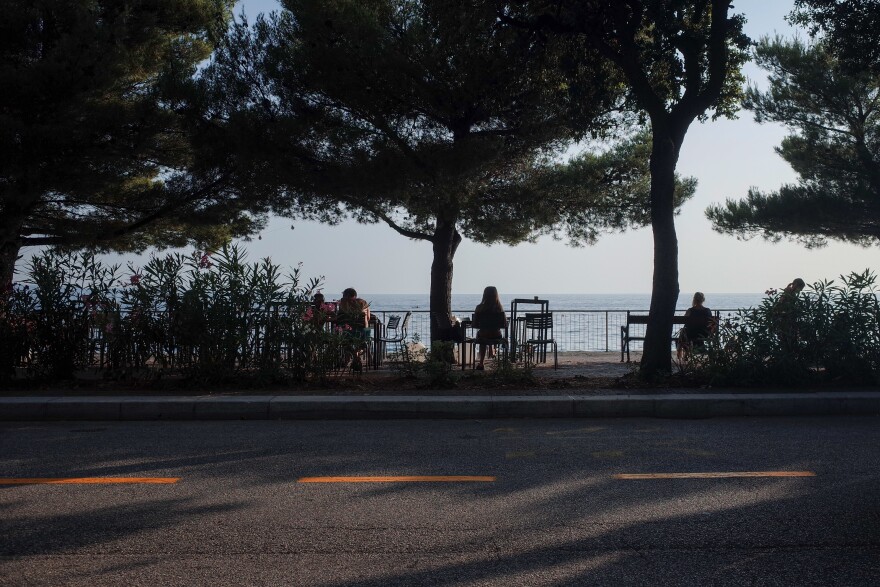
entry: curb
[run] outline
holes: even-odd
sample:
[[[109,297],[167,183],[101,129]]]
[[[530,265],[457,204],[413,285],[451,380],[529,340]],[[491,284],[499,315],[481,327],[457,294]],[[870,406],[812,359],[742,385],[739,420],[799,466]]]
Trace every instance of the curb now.
[[[16,397],[0,398],[0,421],[89,420],[114,421],[181,420],[278,420],[356,419],[464,419],[519,418],[593,418],[616,417],[683,418],[844,415],[880,415],[880,392],[864,392],[667,394],[663,395],[549,396],[382,396],[356,397],[322,396],[297,397],[285,396],[209,397],[200,396],[178,397],[148,396],[111,397]]]

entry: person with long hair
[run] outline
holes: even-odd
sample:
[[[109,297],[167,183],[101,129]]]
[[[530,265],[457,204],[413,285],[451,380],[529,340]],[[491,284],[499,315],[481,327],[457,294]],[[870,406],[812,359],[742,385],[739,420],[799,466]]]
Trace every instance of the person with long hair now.
[[[474,313],[478,326],[485,317],[503,315],[504,317],[504,309],[501,303],[497,288],[493,286],[487,286],[484,290],[481,302],[476,307]],[[502,339],[501,328],[493,328],[479,327],[476,336],[477,340],[485,340]],[[477,370],[484,370],[484,360],[488,349],[490,359],[495,355],[495,345],[484,343],[479,343],[479,362],[476,367]]]
[[[679,360],[690,352],[694,347],[703,348],[706,340],[714,330],[715,326],[714,318],[711,310],[703,305],[705,301],[705,295],[701,292],[696,292],[693,297],[692,306],[685,313],[685,325],[681,330],[677,344],[677,355]]]

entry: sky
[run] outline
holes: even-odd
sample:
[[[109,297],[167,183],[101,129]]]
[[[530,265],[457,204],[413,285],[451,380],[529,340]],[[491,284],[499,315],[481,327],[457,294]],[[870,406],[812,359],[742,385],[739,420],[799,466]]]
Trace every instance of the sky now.
[[[787,133],[782,125],[754,123],[750,112],[741,111],[738,119],[692,124],[681,151],[678,173],[699,180],[695,196],[684,205],[676,221],[679,244],[680,288],[682,292],[751,293],[785,285],[798,275],[809,283],[876,266],[878,249],[838,243],[814,251],[792,242],[769,243],[757,238],[745,242],[713,232],[703,213],[708,205],[745,197],[750,186],[769,192],[797,178],[791,169],[773,150]],[[650,227],[602,237],[596,246],[578,249],[546,237],[534,244],[485,246],[465,239],[458,249],[454,263],[453,293],[477,293],[490,284],[505,292],[524,294],[575,293],[649,293],[651,289],[653,248]],[[360,225],[350,220],[336,226],[275,218],[255,240],[244,244],[251,260],[267,257],[287,268],[301,263],[304,277],[324,277],[324,292],[339,292],[350,286],[365,294],[418,294],[429,292],[431,243],[406,239],[385,225]],[[746,33],[754,39],[776,33],[789,37],[799,33],[783,20],[793,6],[790,0],[737,0],[734,11],[747,15]],[[278,9],[274,0],[244,0],[236,6],[236,15],[243,9],[252,23],[258,13]],[[760,84],[767,76],[751,63],[744,70],[750,80]],[[110,255],[110,262],[131,259]]]

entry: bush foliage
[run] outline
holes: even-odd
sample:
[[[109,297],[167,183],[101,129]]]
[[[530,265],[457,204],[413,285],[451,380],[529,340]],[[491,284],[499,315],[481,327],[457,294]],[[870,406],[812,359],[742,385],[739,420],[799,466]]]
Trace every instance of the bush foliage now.
[[[770,289],[761,304],[722,320],[714,337],[710,340],[705,352],[691,357],[686,368],[699,379],[714,385],[752,385],[781,384],[786,385],[834,381],[858,384],[880,382],[880,307],[877,296],[876,275],[867,271],[841,276],[840,281],[818,281],[798,295]]]
[[[212,255],[199,252],[152,257],[141,269],[129,265],[125,273],[118,265],[107,266],[90,253],[72,253],[49,250],[31,259],[25,280],[0,297],[0,378],[10,378],[21,366],[30,377],[42,379],[65,379],[89,367],[100,367],[107,378],[141,377],[156,378],[175,373],[194,381],[219,381],[246,377],[262,382],[318,380],[345,368],[358,342],[342,333],[315,326],[307,311],[310,298],[320,284],[318,279],[303,280],[299,266],[284,276],[279,266],[266,259],[248,264],[244,251],[234,244]]]

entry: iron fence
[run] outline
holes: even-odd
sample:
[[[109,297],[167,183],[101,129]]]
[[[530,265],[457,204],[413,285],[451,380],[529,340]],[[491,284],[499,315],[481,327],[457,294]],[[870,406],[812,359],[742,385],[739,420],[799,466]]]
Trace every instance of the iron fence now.
[[[553,335],[561,352],[619,352],[621,345],[621,327],[627,324],[627,314],[648,314],[648,310],[553,310]],[[407,336],[409,341],[418,340],[424,343],[430,339],[430,312],[426,310],[414,310]],[[375,310],[371,313],[379,316],[385,324],[391,315],[401,315],[406,312]],[[630,325],[631,336],[644,336],[646,325]],[[732,316],[740,311],[733,309],[722,309],[712,311],[722,318]],[[631,341],[630,346],[632,351],[642,351],[642,341]],[[461,317],[470,316],[472,311],[458,309],[452,314]]]

